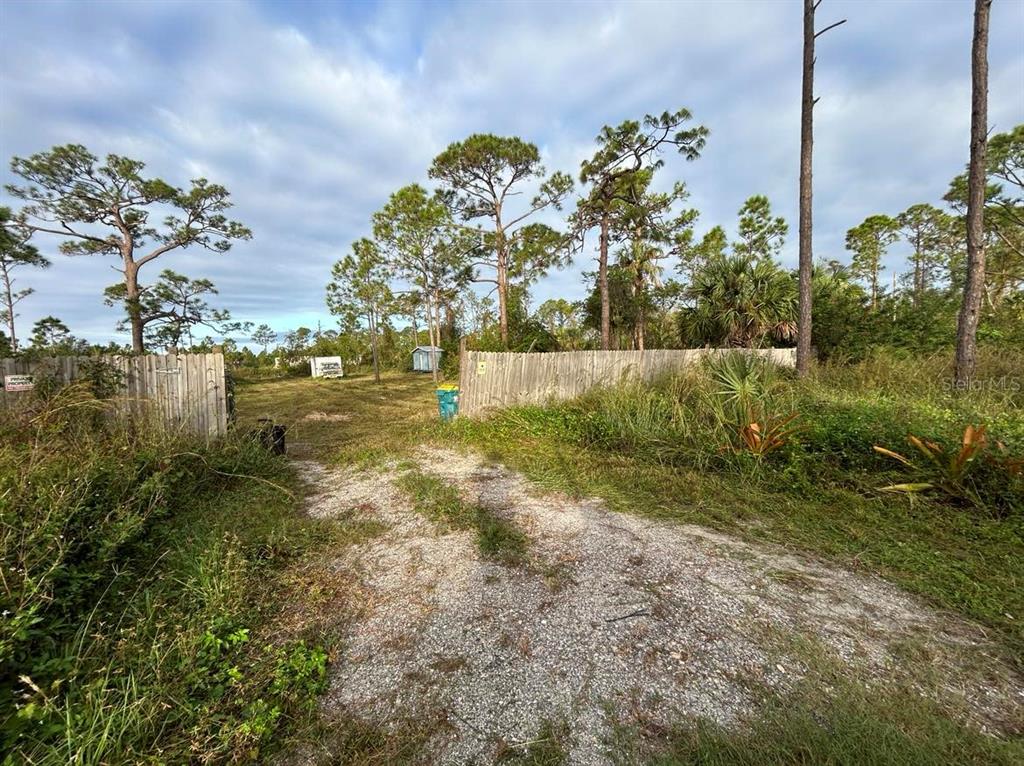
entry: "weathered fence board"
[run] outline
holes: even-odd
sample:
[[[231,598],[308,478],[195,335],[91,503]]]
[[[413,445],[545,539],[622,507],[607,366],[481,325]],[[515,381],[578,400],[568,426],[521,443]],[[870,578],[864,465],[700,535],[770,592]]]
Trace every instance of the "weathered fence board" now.
[[[0,372],[3,376],[21,374],[52,375],[62,384],[73,382],[84,375],[84,365],[99,360],[119,370],[123,377],[123,390],[116,398],[128,410],[137,415],[150,414],[159,418],[162,423],[202,435],[217,436],[226,434],[228,423],[224,358],[222,353],[80,357],[52,357],[35,360],[0,359]],[[4,406],[14,406],[30,393],[1,391],[0,400]]]
[[[649,380],[663,373],[676,371],[698,362],[704,357],[734,351],[723,349],[688,349],[682,350],[608,351],[584,351],[545,353],[521,353],[465,351],[461,360],[460,374],[459,414],[476,415],[491,410],[522,404],[537,404],[573,398],[596,386],[611,385],[627,380]],[[768,359],[781,366],[795,367],[795,349],[758,349],[743,351]]]

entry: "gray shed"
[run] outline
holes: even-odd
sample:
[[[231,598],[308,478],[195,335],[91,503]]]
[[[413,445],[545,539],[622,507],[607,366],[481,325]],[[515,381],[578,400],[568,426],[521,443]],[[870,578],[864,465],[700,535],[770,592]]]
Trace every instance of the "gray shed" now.
[[[413,371],[432,372],[431,361],[431,346],[417,346],[413,351]],[[439,367],[441,361],[442,349],[438,347],[433,347],[436,363]]]

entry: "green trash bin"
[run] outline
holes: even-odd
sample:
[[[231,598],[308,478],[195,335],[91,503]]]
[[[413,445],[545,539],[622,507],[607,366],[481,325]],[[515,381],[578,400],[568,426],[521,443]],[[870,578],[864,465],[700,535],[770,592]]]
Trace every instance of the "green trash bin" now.
[[[455,385],[449,384],[439,386],[436,391],[439,407],[439,412],[441,420],[446,421],[452,420],[458,412],[458,400],[459,388]]]

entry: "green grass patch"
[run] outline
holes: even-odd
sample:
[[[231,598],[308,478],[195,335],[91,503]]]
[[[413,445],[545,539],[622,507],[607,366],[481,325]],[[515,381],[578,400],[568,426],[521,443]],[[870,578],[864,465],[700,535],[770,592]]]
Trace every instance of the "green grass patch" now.
[[[371,463],[403,446],[416,443],[425,427],[438,416],[434,386],[428,374],[384,372],[379,386],[370,375],[356,375],[339,379],[292,378],[265,382],[238,382],[236,392],[238,421],[241,428],[254,428],[258,418],[269,418],[288,427],[287,439],[289,455],[335,462]]]
[[[504,766],[563,766],[568,763],[569,755],[567,742],[569,735],[568,728],[564,722],[545,720],[540,727],[535,737],[524,743],[505,744],[500,750],[495,762]]]
[[[425,749],[430,740],[446,722],[442,712],[421,717],[393,718],[386,729],[352,717],[326,716],[318,722],[303,753],[310,758],[303,763],[331,766],[417,766],[425,763]]]
[[[915,674],[896,681],[867,683],[851,675],[849,666],[825,656],[820,647],[790,642],[789,648],[804,662],[804,675],[788,692],[775,692],[755,684],[749,689],[757,700],[756,712],[736,725],[722,726],[703,718],[688,718],[667,727],[649,720],[647,714],[625,711],[614,716],[612,749],[617,755],[616,764],[659,766],[788,766],[799,764],[838,766],[941,766],[945,764],[1004,765],[1020,763],[1024,755],[1024,742],[1017,731],[1012,738],[1000,738],[964,722],[966,710],[944,708],[922,693],[924,688],[939,693],[942,682]]]
[[[694,720],[660,733],[657,742],[640,744],[634,732],[622,727],[616,746],[621,764],[642,763],[657,766],[793,766],[798,763],[819,766],[946,766],[950,764],[973,764],[977,766],[1018,765],[1024,758],[1024,744],[1009,742],[960,726],[935,709],[908,694],[872,693],[848,684],[828,699],[812,694],[812,705],[802,693],[775,700],[759,710],[756,718],[737,731],[717,726],[704,720]]]
[[[509,566],[521,564],[526,558],[528,539],[515,525],[479,505],[473,505],[463,502],[456,488],[435,476],[413,468],[403,473],[397,481],[398,486],[410,495],[414,503],[415,510],[443,527],[474,530],[479,551],[484,557]]]

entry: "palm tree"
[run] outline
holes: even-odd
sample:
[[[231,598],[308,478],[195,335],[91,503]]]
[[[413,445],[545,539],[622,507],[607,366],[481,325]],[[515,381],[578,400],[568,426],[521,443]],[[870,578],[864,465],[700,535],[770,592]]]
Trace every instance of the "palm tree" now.
[[[797,288],[792,275],[782,269],[771,259],[753,259],[734,255],[713,258],[697,273],[687,291],[687,296],[693,303],[692,307],[683,311],[680,317],[680,332],[683,342],[690,345],[724,345],[736,347],[752,347],[764,345],[767,341],[792,341],[797,335]]]

